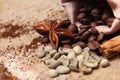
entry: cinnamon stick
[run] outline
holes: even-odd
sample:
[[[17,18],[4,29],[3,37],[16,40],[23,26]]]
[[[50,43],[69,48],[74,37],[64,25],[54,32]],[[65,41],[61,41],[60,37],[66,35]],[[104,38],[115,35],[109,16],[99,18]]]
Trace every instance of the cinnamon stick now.
[[[117,36],[105,42],[101,45],[100,46],[99,50],[103,55],[104,57],[109,58],[110,58],[115,55],[120,53],[120,35]]]

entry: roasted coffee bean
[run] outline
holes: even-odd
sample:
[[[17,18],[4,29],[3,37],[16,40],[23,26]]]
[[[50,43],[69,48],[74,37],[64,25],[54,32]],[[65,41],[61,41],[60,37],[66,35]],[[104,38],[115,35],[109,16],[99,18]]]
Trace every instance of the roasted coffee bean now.
[[[77,19],[79,20],[86,17],[88,15],[84,12],[82,12],[78,14]]]
[[[111,27],[113,22],[115,18],[111,17],[107,19],[107,23],[106,21],[108,27]]]
[[[60,22],[55,26],[58,28],[66,28],[71,24],[70,20],[64,20]]]
[[[90,41],[89,43],[88,41],[88,46],[91,50],[95,50],[99,48],[100,44],[96,41]]]
[[[101,20],[101,15],[92,15],[95,21],[97,21]]]
[[[48,35],[50,33],[48,32],[50,31],[41,29],[37,28],[39,29],[36,28],[36,31],[40,34],[44,36],[44,35]]]
[[[98,34],[98,32],[96,28],[95,27],[91,27],[91,32],[92,34],[97,36]]]
[[[104,33],[101,32],[98,36],[97,39],[98,42],[102,41],[104,37]]]
[[[102,13],[100,9],[98,8],[94,8],[91,12],[91,14],[96,21],[101,19],[101,13]]]
[[[84,33],[84,32],[88,30],[86,29],[79,29],[81,30],[77,33],[80,35]]]
[[[70,48],[71,50],[72,46],[68,44],[66,44],[62,46],[64,47],[62,48]]]
[[[112,14],[111,10],[107,9],[105,9],[102,15],[102,19],[105,23],[106,22],[108,18],[113,17],[113,12]]]
[[[90,25],[90,21],[91,22],[94,20],[92,16],[88,16],[84,18],[81,18],[79,21],[79,22],[84,25]]]
[[[103,13],[102,18],[102,19],[105,23],[109,17],[109,14],[107,13]]]
[[[70,24],[72,25],[69,25],[68,29],[72,32],[74,33],[78,33],[78,27],[74,24]]]
[[[89,30],[85,32],[80,36],[80,40],[82,41],[85,41],[90,37],[91,33]]]
[[[105,22],[101,21],[97,21],[97,23],[96,21],[97,25],[106,25]]]
[[[79,13],[84,12],[85,12],[86,14],[87,10],[86,8],[80,8],[79,11]]]
[[[92,35],[88,38],[88,42],[95,40],[96,40],[96,36]]]
[[[94,19],[90,14],[89,16],[87,16],[88,21],[89,19],[89,26],[90,24],[90,23],[94,21]]]
[[[80,41],[76,43],[83,48],[87,47],[87,44],[84,42]]]
[[[60,40],[60,43],[64,44],[68,44],[72,41],[68,39],[66,40]]]
[[[87,30],[92,27],[88,26],[89,25],[82,25],[84,24],[80,25],[80,27],[78,28],[83,29],[87,29]]]
[[[91,12],[92,15],[101,15],[102,13],[101,9],[98,8],[94,8]]]
[[[93,27],[97,26],[97,23],[96,22],[92,22],[91,21],[90,26]]]
[[[80,23],[84,25],[89,25],[91,21],[89,21],[91,20],[87,18],[83,18],[79,20]]]
[[[74,42],[75,42],[79,41],[80,37],[78,36],[74,38],[73,41]]]

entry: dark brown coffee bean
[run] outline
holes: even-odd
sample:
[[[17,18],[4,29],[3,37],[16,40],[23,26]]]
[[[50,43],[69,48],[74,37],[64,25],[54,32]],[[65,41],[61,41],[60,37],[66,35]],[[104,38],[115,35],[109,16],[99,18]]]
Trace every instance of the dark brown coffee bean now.
[[[95,21],[97,21],[101,20],[101,15],[92,15]]]
[[[37,32],[42,35],[48,35],[49,33],[49,31],[48,30],[36,29]]]
[[[91,13],[91,14],[95,21],[96,20],[97,22],[97,20],[101,20],[101,15],[102,17],[100,9],[96,8],[92,10]]]
[[[76,42],[80,40],[80,37],[78,36],[76,37],[71,41]]]
[[[79,29],[81,30],[77,33],[80,35],[84,33],[84,32],[88,30],[84,28],[83,29]]]
[[[71,50],[72,46],[68,44],[66,44],[62,46],[64,47],[62,48],[70,48]]]
[[[94,19],[90,14],[89,16],[87,16],[88,21],[89,19],[89,26],[91,22],[95,20]]]
[[[86,17],[87,16],[85,12],[82,12],[78,14],[77,19],[79,20]]]
[[[60,43],[63,44],[68,44],[72,41],[70,40],[60,40]]]
[[[106,22],[108,18],[113,17],[113,14],[111,10],[107,9],[105,9],[102,15],[102,19],[105,23]]]
[[[89,26],[87,25],[80,25],[80,27],[78,28],[83,29],[87,29],[87,30],[92,27]]]
[[[60,22],[55,26],[58,28],[66,28],[71,24],[70,20],[64,20]]]
[[[86,8],[80,8],[79,11],[79,13],[84,12],[85,12],[86,14],[87,10]]]
[[[71,32],[76,33],[78,33],[78,28],[75,24],[71,24],[68,28]]]
[[[91,22],[94,20],[92,16],[89,15],[89,16],[79,19],[79,22],[84,25],[90,25],[90,21]]]
[[[88,46],[91,50],[95,50],[99,48],[100,44],[96,41],[90,41],[89,43],[88,41]]]
[[[96,21],[97,25],[107,25],[102,21],[97,21],[97,23]]]
[[[102,41],[104,37],[104,33],[101,32],[98,36],[97,39],[98,42]]]
[[[113,22],[115,18],[111,17],[107,19],[107,23],[106,21],[108,27],[111,27]]]
[[[88,38],[88,42],[95,40],[96,40],[96,36],[92,35]]]
[[[108,13],[103,13],[102,18],[102,19],[105,23],[109,17],[110,17]]]
[[[50,42],[48,37],[42,37],[42,39],[41,39],[43,43],[49,43]]]
[[[88,31],[84,32],[80,37],[80,40],[83,41],[85,41],[90,37],[91,33],[90,31]]]
[[[95,27],[91,27],[91,33],[94,35],[98,35],[99,34],[96,28]]]
[[[83,18],[79,20],[80,23],[84,25],[89,25],[91,21],[90,20],[86,18]]]
[[[76,43],[83,48],[87,47],[87,44],[84,42],[80,41]]]
[[[94,8],[91,12],[92,15],[101,15],[102,12],[101,9],[97,8]]]
[[[91,21],[90,26],[93,27],[97,26],[97,23],[96,22],[92,22]]]

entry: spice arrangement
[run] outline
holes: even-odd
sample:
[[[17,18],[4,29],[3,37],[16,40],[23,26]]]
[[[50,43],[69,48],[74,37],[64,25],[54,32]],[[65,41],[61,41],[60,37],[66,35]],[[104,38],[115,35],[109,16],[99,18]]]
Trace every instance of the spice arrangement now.
[[[69,20],[60,21],[62,22],[58,23],[56,21],[52,20],[45,20],[44,22],[34,27],[38,33],[42,34],[43,35],[42,40],[43,43],[48,43],[50,42],[56,50],[57,49],[60,47],[66,47],[71,48],[77,45],[78,45],[83,48],[88,47],[89,47],[91,51],[96,53],[97,55],[96,51],[98,51],[98,49],[100,46],[100,45],[104,39],[105,36],[104,33],[98,33],[98,32],[95,27],[93,27],[89,25],[82,25],[79,27],[75,26],[77,25],[72,24],[71,25]],[[51,28],[52,26],[52,30]]]
[[[118,40],[115,38],[107,42],[103,43],[104,40],[105,42],[105,37],[108,37],[103,32],[99,33],[97,29],[94,27],[97,26],[106,25],[110,27],[111,26],[114,19],[114,16],[110,8],[106,2],[105,4],[107,5],[90,5],[92,4],[85,5],[84,0],[82,5],[82,2],[81,5],[76,5],[79,6],[78,11],[79,12],[74,14],[71,16],[75,17],[80,25],[73,24],[72,21],[68,20],[64,20],[58,23],[54,20],[46,20],[35,26],[34,28],[39,34],[43,35],[42,40],[41,38],[42,41],[45,46],[40,49],[37,50],[39,51],[36,51],[37,56],[42,59],[42,61],[51,69],[47,72],[49,77],[56,77],[61,74],[65,74],[70,72],[71,71],[80,72],[80,71],[84,73],[85,74],[91,73],[93,69],[97,68],[100,64],[101,67],[105,67],[109,65],[109,61],[105,58],[108,58],[115,54],[113,53],[119,53],[117,52],[119,48],[118,46],[114,47],[114,48],[112,47],[120,43],[115,43],[115,45],[111,46],[113,45],[108,46],[108,44],[112,43],[113,40]],[[73,9],[75,10],[77,9],[74,9],[75,4],[74,2],[72,10]],[[51,44],[52,45],[48,45],[49,41]],[[68,5],[67,4],[63,6],[65,7]],[[47,45],[45,45],[46,44],[47,42]]]
[[[57,22],[53,20],[45,20],[45,23],[40,24],[34,27],[39,33],[47,37],[49,37],[49,39],[52,45],[56,48],[58,48],[58,45],[60,40],[59,36],[60,37],[67,39],[69,39],[67,37],[71,38],[77,35],[77,34],[70,32],[72,31],[67,30],[67,28],[60,28],[63,26],[57,26]],[[66,23],[64,24],[68,26]],[[65,27],[64,25],[63,27]]]
[[[106,5],[104,5],[100,4],[96,6],[96,4],[94,5],[89,3],[85,3],[81,1],[80,3],[81,4],[77,6],[78,9],[77,14],[74,14],[72,15],[77,17],[77,21],[82,25],[79,26],[75,24],[72,24],[71,21],[67,20],[64,20],[58,23],[54,20],[46,20],[38,25],[34,27],[38,32],[44,36],[42,40],[45,43],[50,41],[50,42],[56,49],[61,46],[66,46],[72,47],[71,45],[75,43],[79,44],[82,48],[89,46],[90,50],[97,50],[99,48],[100,44],[103,40],[105,35],[103,34],[105,33],[98,33],[97,28],[96,30],[95,26],[104,25],[106,25],[110,27],[114,19],[114,16],[109,6],[108,7],[108,3],[105,2]],[[74,5],[72,8],[74,9]],[[75,4],[76,3],[72,4],[75,5]],[[64,6],[65,8],[65,5]]]
[[[66,8],[63,12],[63,7],[57,3],[61,0],[50,0],[52,1],[46,0],[47,1],[41,0],[35,0],[37,1],[29,0],[23,1],[17,0],[17,5],[15,0],[9,1],[3,0],[0,7],[1,9],[0,14],[2,13],[0,28],[0,47],[1,45],[0,52],[0,62],[4,65],[5,69],[0,71],[3,79],[3,74],[1,71],[5,72],[12,74],[21,80],[49,80],[79,80],[79,79],[83,80],[87,79],[91,80],[95,79],[112,80],[110,79],[119,80],[119,70],[120,66],[119,59],[120,56],[118,55],[114,57],[113,56],[119,53],[120,48],[119,45],[119,36],[117,36],[112,39],[112,35],[107,36],[103,33],[98,33],[94,27],[98,26],[107,25],[111,26],[113,21],[120,17],[118,15],[115,19],[112,13],[108,11],[110,9],[102,8],[98,7],[103,4],[99,3],[95,3],[94,1],[112,1],[116,3],[118,1],[117,8],[120,1],[117,0],[63,0],[64,6],[65,8],[70,1],[85,1],[82,6],[77,9],[78,13],[70,18],[72,18],[75,16],[80,25],[73,24],[70,19],[68,13],[66,17]],[[87,2],[87,1],[89,1],[93,4],[98,5],[90,9]],[[110,15],[107,20],[103,20],[105,12],[106,12],[106,16]],[[36,29],[40,34],[40,35],[35,31],[35,27],[33,30],[33,26],[37,26],[38,30]],[[75,36],[67,35],[68,32],[72,33]],[[51,26],[46,23],[51,23],[52,22],[55,24]],[[41,27],[41,32],[39,26],[46,26],[43,31],[43,27]],[[42,20],[46,18],[51,20],[47,20],[40,22]],[[53,35],[59,37],[57,38],[52,37]],[[98,34],[96,35],[94,34],[94,30]],[[87,38],[86,34],[90,34]],[[89,56],[88,60],[85,56]],[[69,7],[69,10],[74,10]],[[110,62],[108,59],[105,58],[110,58]],[[82,19],[81,16],[85,16]],[[61,28],[63,32],[60,32]],[[100,12],[98,15],[97,11]],[[115,10],[119,12],[120,10]],[[108,40],[108,36],[109,38],[111,40]],[[48,37],[50,36],[52,39]],[[11,6],[9,5],[14,4]],[[69,31],[66,33],[64,32]],[[86,50],[86,52],[83,51]],[[42,40],[42,45],[41,43]],[[58,31],[59,28],[59,32]],[[58,38],[58,42],[57,41]]]

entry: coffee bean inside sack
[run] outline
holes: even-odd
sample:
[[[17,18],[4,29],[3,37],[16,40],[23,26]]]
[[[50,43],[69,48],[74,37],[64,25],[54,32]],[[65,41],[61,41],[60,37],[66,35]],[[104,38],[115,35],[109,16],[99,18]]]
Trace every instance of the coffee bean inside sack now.
[[[102,25],[107,25],[110,27],[113,21],[114,17],[112,12],[108,5],[104,6],[99,4],[95,5],[86,5],[80,6],[78,16],[77,14],[77,19],[81,25],[79,26],[74,25],[76,24],[70,24],[72,23],[68,20],[64,20],[58,23],[56,21],[52,20],[48,20],[47,22],[43,23],[39,26],[35,27],[35,28],[43,37],[41,38],[43,43],[43,47],[40,49],[36,51],[36,54],[50,69],[55,69],[51,71],[54,75],[49,75],[52,77],[56,77],[57,75],[69,73],[70,71],[81,72],[85,74],[91,73],[93,69],[98,67],[99,65],[104,66],[108,65],[110,63],[106,60],[108,59],[103,58],[98,49],[99,49],[101,43],[105,40],[105,36],[104,33],[98,33],[97,28],[96,30],[95,26]],[[50,43],[51,44],[46,44],[46,43]],[[43,31],[41,32],[38,31]],[[101,61],[102,59],[102,63]],[[102,64],[99,64],[100,63]]]

